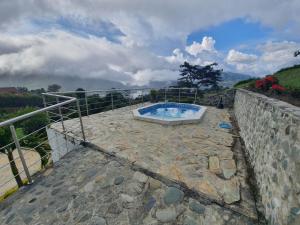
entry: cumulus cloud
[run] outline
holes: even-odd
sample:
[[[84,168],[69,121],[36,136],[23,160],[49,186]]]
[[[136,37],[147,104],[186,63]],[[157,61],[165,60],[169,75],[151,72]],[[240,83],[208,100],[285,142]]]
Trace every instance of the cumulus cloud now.
[[[300,44],[295,42],[283,41],[281,42],[268,42],[257,46],[256,49],[258,51],[258,55],[250,54],[243,53],[234,49],[230,50],[226,58],[227,63],[234,66],[237,71],[245,73],[251,73],[254,75],[262,75],[268,73],[272,73],[284,67],[287,67],[299,63],[299,60],[292,55],[295,50],[300,48]]]
[[[166,60],[171,63],[180,64],[184,62],[185,61],[190,61],[186,58],[188,57],[185,57],[183,52],[179,49],[177,48],[173,50],[173,54],[170,56],[165,57]]]
[[[32,0],[28,1],[10,0],[10,1],[0,1],[0,23],[4,25],[12,21],[17,21],[21,18],[29,17],[33,15],[43,17],[50,17],[76,15],[83,17],[104,18],[113,22],[125,33],[131,33],[132,36],[141,35],[141,31],[147,31],[145,36],[150,35],[154,37],[161,36],[167,36],[172,37],[184,36],[194,30],[203,28],[239,17],[248,17],[253,20],[259,21],[266,25],[279,28],[283,27],[289,22],[300,23],[299,13],[300,5],[298,0],[290,0],[286,1],[276,0],[267,0],[263,1],[259,0],[246,1],[242,0],[231,0],[225,1],[213,0],[209,1],[201,0],[195,0],[179,1],[167,0],[163,1],[157,0],[150,1],[132,0],[88,0],[84,1],[80,0]]]
[[[183,51],[177,48],[173,50],[173,53],[169,56],[165,57],[166,60],[174,65],[176,65],[178,70],[179,65],[186,61],[190,62],[190,63],[204,66],[205,65],[211,64],[215,62],[223,66],[225,66],[223,62],[224,60],[224,54],[214,48],[214,45],[216,41],[211,37],[203,37],[202,42],[198,42],[194,41],[191,45],[185,47],[185,50]]]
[[[138,85],[143,85],[148,84],[148,81],[166,81],[175,80],[178,76],[178,71],[176,70],[173,71],[169,69],[154,70],[148,69],[143,69],[145,70],[140,70],[133,74],[132,75],[134,79],[133,84]]]
[[[194,56],[196,56],[204,51],[211,52],[215,52],[215,48],[214,47],[216,41],[211,37],[205,37],[207,36],[203,37],[202,42],[200,43],[194,41],[193,43],[185,48],[188,53]]]
[[[59,75],[64,76],[68,75],[85,77],[89,76],[121,81],[125,83],[146,84],[151,80],[177,79],[176,71],[179,64],[186,60],[192,63],[203,65],[213,62],[217,62],[224,68],[231,68],[241,72],[258,74],[274,70],[279,67],[292,64],[295,60],[290,53],[299,46],[295,42],[270,42],[257,47],[258,55],[244,53],[239,50],[233,49],[228,52],[220,52],[215,46],[216,40],[212,37],[205,37],[186,47],[186,39],[190,33],[237,18],[245,18],[273,28],[278,31],[282,31],[290,24],[295,24],[300,28],[300,4],[298,0],[283,1],[279,0],[254,0],[250,1],[238,0],[219,1],[191,0],[186,1],[160,0],[147,1],[135,0],[44,0],[33,0],[28,1],[12,0],[8,1],[0,1],[0,73],[24,75],[34,74]],[[80,24],[79,28],[84,28],[86,21],[91,21],[96,27],[98,22],[102,22],[113,25],[113,31],[108,35],[95,35],[87,30],[84,37],[81,32],[74,32],[66,26],[62,28],[56,24],[61,18],[66,18],[75,23]],[[294,29],[289,35],[300,35],[300,29]],[[168,52],[158,51],[167,48],[176,50]],[[116,30],[123,34],[113,36]],[[51,21],[46,25],[39,21]]]
[[[228,54],[226,60],[229,64],[242,63],[246,63],[246,64],[255,62],[257,60],[257,56],[253,54],[249,54],[243,53],[233,49],[231,49]]]
[[[172,65],[163,58],[155,55],[145,49],[138,46],[129,46],[118,43],[112,42],[104,38],[92,36],[88,38],[74,35],[70,33],[58,30],[54,30],[38,35],[22,35],[16,36],[0,35],[0,73],[24,75],[38,74],[43,75],[80,76],[101,78],[120,81],[124,83],[129,83],[146,84],[151,80],[162,80],[166,77],[176,79],[173,75]],[[9,49],[1,50],[1,42],[10,43]],[[160,71],[162,75],[158,77]],[[145,75],[144,79],[141,75]],[[166,74],[170,71],[169,75]]]

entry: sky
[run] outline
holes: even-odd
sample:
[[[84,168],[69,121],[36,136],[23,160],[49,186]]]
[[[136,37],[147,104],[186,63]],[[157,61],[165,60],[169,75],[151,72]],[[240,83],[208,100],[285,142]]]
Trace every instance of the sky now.
[[[254,76],[262,76],[273,73],[281,68],[300,63],[300,58],[293,57],[293,52],[300,49],[300,0],[190,0],[153,0],[149,1],[139,0],[0,0],[0,75],[13,76],[45,75],[91,77],[111,80],[133,85],[146,85],[151,81],[164,81],[177,79],[179,65],[185,61],[195,64],[206,65],[215,62],[225,71],[243,73]]]

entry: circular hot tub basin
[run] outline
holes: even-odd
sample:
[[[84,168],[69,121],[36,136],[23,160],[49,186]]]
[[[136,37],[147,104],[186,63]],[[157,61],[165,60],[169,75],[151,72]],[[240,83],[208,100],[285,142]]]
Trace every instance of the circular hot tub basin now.
[[[152,122],[169,125],[175,125],[184,124],[195,123],[199,123],[206,110],[206,107],[194,104],[166,102],[168,103],[159,103],[153,104],[133,110],[133,114],[135,119],[137,119]]]

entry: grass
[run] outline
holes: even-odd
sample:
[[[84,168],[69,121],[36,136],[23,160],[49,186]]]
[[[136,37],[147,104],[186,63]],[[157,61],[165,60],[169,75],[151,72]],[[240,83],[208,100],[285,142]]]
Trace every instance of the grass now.
[[[288,91],[295,91],[299,92],[300,90],[300,65],[294,65],[296,66],[285,68],[280,70],[274,74],[278,80],[280,85],[284,86]],[[235,88],[241,88],[254,87],[255,81],[258,78],[252,78],[247,80],[241,81],[239,82],[234,85]]]
[[[19,188],[16,184],[16,186],[8,190],[1,196],[0,197],[0,202],[7,198],[8,197],[13,194],[17,191],[18,191]],[[26,185],[28,183],[28,179],[27,178],[22,180],[24,185]]]
[[[19,139],[25,136],[23,128],[17,128],[16,131],[17,136]]]
[[[16,186],[7,191],[1,196],[0,197],[0,203],[2,201],[14,193],[19,189],[18,186]]]
[[[233,86],[236,88],[245,88],[250,86],[254,86],[255,85],[255,81],[259,78],[251,78],[246,80],[240,81]]]
[[[300,91],[300,65],[298,65],[296,66],[284,69],[275,73],[274,75],[276,76],[279,81],[279,84],[283,86],[289,90],[295,91],[296,90]]]

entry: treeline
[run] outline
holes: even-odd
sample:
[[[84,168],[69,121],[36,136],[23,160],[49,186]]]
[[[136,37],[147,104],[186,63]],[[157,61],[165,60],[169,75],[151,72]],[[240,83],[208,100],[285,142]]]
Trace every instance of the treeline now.
[[[17,108],[26,107],[42,107],[43,105],[43,103],[41,95],[31,94],[0,94],[0,108],[13,107],[19,107]]]
[[[45,113],[41,113],[34,116],[19,122],[14,123],[17,133],[19,139],[23,136],[30,135],[20,141],[22,147],[34,148],[35,146],[39,146],[35,150],[39,153],[43,160],[42,159],[43,166],[47,162],[47,158],[43,157],[50,149],[47,143],[42,145],[38,145],[45,139],[46,135],[45,129],[38,132],[34,132],[41,128],[46,126],[48,122],[47,123],[47,118]],[[0,152],[5,153],[5,149],[1,149],[1,147],[5,146],[10,143],[13,142],[11,132],[8,125],[4,127],[0,127],[0,147],[1,151]],[[26,107],[20,109],[13,113],[8,114],[0,118],[0,122],[4,121],[8,119],[17,117],[31,112],[37,110],[37,108],[31,107]]]

